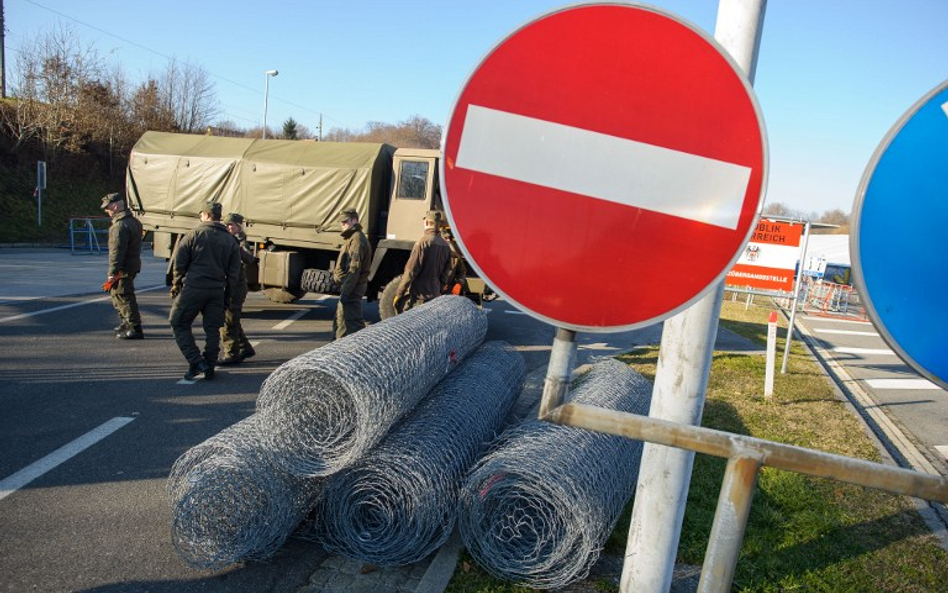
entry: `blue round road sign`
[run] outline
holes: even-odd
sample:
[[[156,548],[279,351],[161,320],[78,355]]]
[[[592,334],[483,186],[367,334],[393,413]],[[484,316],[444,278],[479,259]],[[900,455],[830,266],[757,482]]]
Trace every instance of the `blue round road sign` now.
[[[865,172],[856,196],[850,240],[856,286],[865,301],[869,316],[889,346],[924,377],[948,390],[948,317],[944,308],[948,295],[948,168],[948,84],[948,80],[925,96],[903,116],[889,132],[876,151]]]

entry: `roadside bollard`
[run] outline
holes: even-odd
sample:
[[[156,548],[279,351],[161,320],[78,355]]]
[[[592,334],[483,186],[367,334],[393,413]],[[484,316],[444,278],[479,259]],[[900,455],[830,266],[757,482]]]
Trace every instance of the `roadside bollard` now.
[[[772,311],[769,317],[767,338],[766,355],[765,387],[764,392],[765,397],[769,399],[773,397],[773,389],[776,345],[777,325],[777,311]]]

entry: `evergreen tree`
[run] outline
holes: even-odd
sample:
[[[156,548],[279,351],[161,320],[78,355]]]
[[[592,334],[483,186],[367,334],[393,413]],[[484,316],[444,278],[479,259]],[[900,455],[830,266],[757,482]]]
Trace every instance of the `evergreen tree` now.
[[[296,121],[291,117],[283,123],[283,139],[289,139],[294,140],[299,139],[298,125]]]

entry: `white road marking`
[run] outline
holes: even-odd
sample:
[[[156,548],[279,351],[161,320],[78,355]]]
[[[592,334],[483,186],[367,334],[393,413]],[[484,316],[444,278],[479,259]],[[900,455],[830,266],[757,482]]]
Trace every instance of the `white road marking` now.
[[[822,323],[831,323],[858,324],[862,324],[862,325],[870,323],[868,320],[862,319],[847,319],[824,317],[817,318],[810,318],[811,321]]]
[[[505,310],[504,312],[505,314],[520,315],[525,315],[526,313],[522,311],[516,310]]]
[[[277,330],[282,330],[301,318],[309,312],[309,309],[304,309],[296,312],[290,317],[274,326],[272,329]]]
[[[941,388],[924,378],[900,378],[898,379],[871,379],[865,381],[867,385],[875,389],[889,389],[912,390],[936,390]]]
[[[752,168],[667,148],[475,105],[469,104],[457,156],[457,166],[489,174],[731,229],[737,228]]]
[[[111,296],[106,296],[97,298],[41,310],[30,313],[23,314],[2,318],[0,318],[0,323],[17,320],[54,312],[94,303],[111,300]],[[155,290],[165,288],[164,284],[142,289],[136,289],[136,294]]]
[[[841,335],[875,336],[879,335],[875,332],[860,331],[850,330],[840,330],[830,329],[816,328],[814,331],[818,333]]]
[[[945,460],[948,461],[948,446],[936,446],[934,447],[937,452],[942,455]],[[945,104],[948,105],[948,103]]]
[[[86,449],[93,445],[134,420],[132,417],[116,417],[103,424],[8,477],[0,481],[0,499],[4,498]]]
[[[834,353],[863,355],[868,355],[895,356],[895,352],[887,348],[869,348],[847,347],[836,347],[832,349]]]

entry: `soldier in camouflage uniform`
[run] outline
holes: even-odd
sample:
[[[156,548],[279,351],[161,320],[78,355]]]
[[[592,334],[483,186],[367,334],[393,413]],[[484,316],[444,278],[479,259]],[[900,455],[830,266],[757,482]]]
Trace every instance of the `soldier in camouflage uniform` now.
[[[107,283],[114,281],[110,290],[111,300],[120,317],[120,324],[115,329],[117,339],[144,339],[140,314],[134,288],[134,279],[141,270],[142,225],[125,206],[125,202],[119,193],[110,193],[102,199],[101,207],[111,216],[111,224],[109,230],[109,266]]]
[[[230,213],[223,221],[227,229],[237,242],[240,249],[241,267],[236,291],[231,297],[230,307],[226,309],[224,323],[220,330],[221,338],[221,344],[224,357],[217,361],[217,365],[232,365],[241,363],[244,359],[254,356],[255,351],[243,330],[241,321],[242,313],[242,307],[248,293],[246,268],[255,262],[256,258],[250,250],[243,227],[244,217],[238,213]]]
[[[333,271],[333,278],[340,286],[340,294],[333,328],[334,338],[338,339],[364,328],[365,324],[362,314],[362,299],[366,292],[372,256],[371,247],[359,223],[358,213],[353,209],[347,209],[341,213],[340,218],[344,242],[336,266]]]
[[[169,320],[176,343],[190,365],[183,378],[190,381],[202,373],[207,380],[212,379],[220,348],[220,330],[230,298],[237,293],[240,274],[240,256],[238,244],[220,221],[221,217],[221,207],[219,203],[209,203],[200,214],[201,223],[180,240],[174,254],[171,295],[174,300],[169,316]],[[205,346],[203,354],[196,344],[192,331],[192,323],[200,312],[205,338]]]
[[[428,211],[424,219],[424,235],[416,241],[406,265],[400,282],[395,293],[393,305],[398,313],[422,304],[440,296],[442,290],[452,278],[453,269],[451,248],[440,234],[441,215],[440,211]]]

